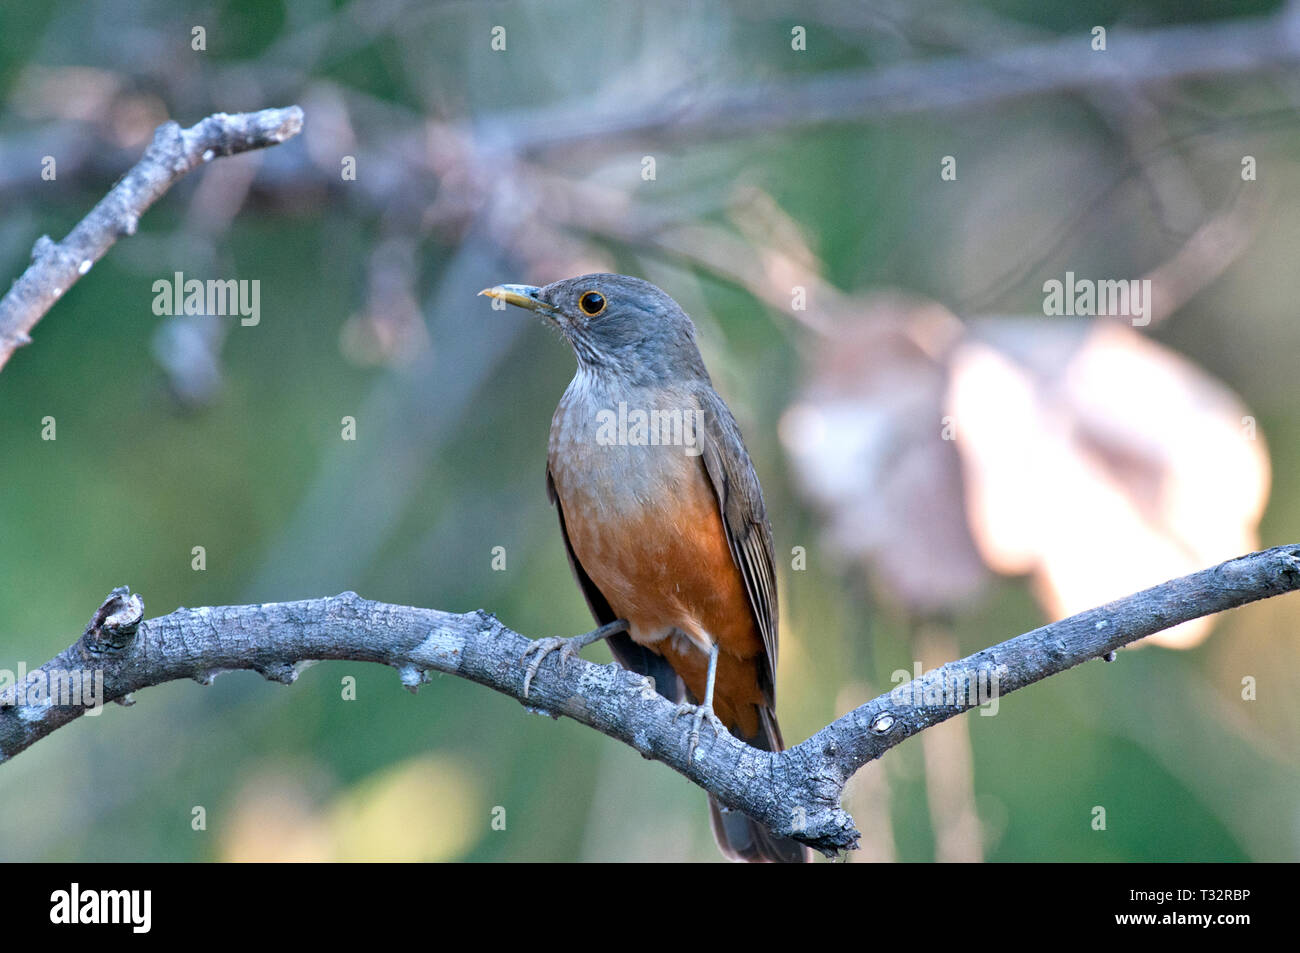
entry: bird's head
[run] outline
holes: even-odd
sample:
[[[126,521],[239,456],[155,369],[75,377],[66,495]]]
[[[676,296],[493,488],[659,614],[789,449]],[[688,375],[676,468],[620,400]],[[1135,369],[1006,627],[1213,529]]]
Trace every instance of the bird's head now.
[[[486,289],[479,293],[535,312],[564,335],[572,346],[581,368],[592,373],[615,376],[632,383],[651,383],[687,378],[708,379],[696,342],[694,324],[677,303],[659,288],[641,279],[617,274],[591,274],[562,280],[541,287],[505,284]]]

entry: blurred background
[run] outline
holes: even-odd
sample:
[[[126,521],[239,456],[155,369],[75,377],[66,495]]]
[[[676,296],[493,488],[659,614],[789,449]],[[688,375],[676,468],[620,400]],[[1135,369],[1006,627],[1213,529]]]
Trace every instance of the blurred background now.
[[[140,156],[159,122],[298,103],[307,115],[303,135],[272,150],[216,161],[182,180],[59,302],[0,376],[0,668],[35,667],[72,641],[112,586],[129,583],[155,617],[177,607],[288,600],[355,590],[373,599],[453,610],[487,609],[528,636],[579,634],[592,624],[569,571],[542,478],[550,415],[574,368],[568,348],[521,312],[493,312],[478,289],[613,269],[659,283],[694,316],[714,382],[740,420],[774,520],[781,599],[780,719],[790,743],[911,675],[1062,616],[1252,549],[1300,540],[1300,420],[1297,416],[1300,276],[1300,10],[1296,4],[1196,2],[677,2],[636,10],[580,0],[539,3],[99,0],[0,7],[0,275],[18,276],[38,235],[63,236]],[[412,698],[385,667],[315,664],[289,689],[246,672],[143,691],[134,707],[79,720],[0,768],[0,860],[717,860],[702,793],[667,768],[578,724],[539,717],[476,685],[443,676]],[[1300,602],[1289,596],[1181,628],[1003,699],[996,717],[966,716],[924,733],[858,773],[846,801],[865,837],[853,860],[1300,860]],[[189,277],[260,280],[262,321],[153,315],[154,280]],[[1044,315],[1044,282],[1078,278],[1152,281],[1150,321]]]

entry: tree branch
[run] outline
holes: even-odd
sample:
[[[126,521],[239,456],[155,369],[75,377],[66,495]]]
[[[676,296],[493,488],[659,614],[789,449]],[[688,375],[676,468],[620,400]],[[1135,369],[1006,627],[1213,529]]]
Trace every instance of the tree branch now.
[[[687,751],[688,726],[675,717],[676,706],[655,692],[651,681],[617,667],[549,656],[524,696],[521,656],[529,641],[483,611],[461,614],[372,602],[349,592],[334,597],[285,603],[184,609],[143,622],[144,602],[124,587],[115,590],[94,615],[81,638],[41,668],[0,692],[0,763],[107,700],[130,704],[130,692],[175,679],[191,678],[205,685],[225,670],[252,669],[271,680],[291,684],[304,660],[348,660],[384,663],[398,669],[402,683],[414,691],[434,671],[460,676],[497,690],[542,713],[573,718],[673,768],[727,804],[828,854],[856,846],[858,832],[840,803],[845,784],[858,769],[916,733],[964,711],[1185,621],[1300,588],[1300,544],[1247,555],[1042,627],[938,668],[855,709],[787,751],[773,754],[752,748],[728,734],[705,734],[695,752]],[[98,694],[62,695],[77,679],[103,687]],[[982,683],[989,693],[968,690]]]
[[[1116,89],[1129,90],[1210,76],[1223,77],[1285,71],[1300,63],[1300,7],[1292,1],[1270,15],[1142,29],[1112,28],[1108,50],[1093,51],[1089,31],[1076,31],[1044,41],[1003,49],[937,56],[876,67],[842,70],[796,79],[789,77],[680,95],[673,100],[653,98],[594,107],[589,99],[542,109],[523,110],[487,117],[474,123],[486,142],[507,142],[520,154],[529,155],[567,148],[608,148],[634,142],[696,141],[767,133],[829,123],[877,121],[894,117],[977,109],[1038,96]]]
[[[104,255],[120,236],[134,234],[140,216],[184,174],[216,157],[231,155],[282,143],[300,133],[304,116],[299,106],[237,114],[216,113],[186,130],[173,121],[160,125],[143,157],[59,244],[44,235],[34,245],[31,264],[0,301],[0,370],[17,348],[31,342],[30,331],[62,295]]]

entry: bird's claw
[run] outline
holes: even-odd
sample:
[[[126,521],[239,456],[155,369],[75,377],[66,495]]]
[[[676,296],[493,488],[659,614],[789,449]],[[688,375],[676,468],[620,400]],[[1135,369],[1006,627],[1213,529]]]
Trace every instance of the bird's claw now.
[[[688,750],[693,752],[698,745],[701,727],[707,723],[715,736],[720,731],[726,731],[725,727],[712,708],[702,705],[697,706],[689,703],[679,703],[672,717],[674,723],[681,717],[688,714],[693,716],[692,727],[688,742]]]
[[[577,657],[578,653],[571,638],[548,637],[532,641],[522,654],[521,661],[526,660],[533,656],[526,669],[523,687],[523,697],[528,699],[531,682],[547,656],[558,650],[561,654],[561,668],[572,657]]]

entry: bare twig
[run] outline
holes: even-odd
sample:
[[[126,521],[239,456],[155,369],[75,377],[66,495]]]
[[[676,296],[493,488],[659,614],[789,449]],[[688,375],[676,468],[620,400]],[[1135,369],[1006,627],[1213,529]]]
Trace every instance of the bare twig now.
[[[1300,9],[1288,4],[1270,16],[1113,31],[1106,51],[1092,51],[1089,32],[1081,31],[1047,41],[981,53],[954,54],[860,70],[844,70],[794,82],[785,79],[681,95],[674,101],[653,97],[638,103],[619,102],[608,108],[593,108],[589,99],[548,108],[486,117],[476,123],[486,141],[508,143],[517,154],[528,155],[581,146],[585,150],[623,146],[629,141],[697,141],[757,134],[829,123],[876,121],[901,116],[969,110],[1045,95],[1136,89],[1207,76],[1224,77],[1282,71],[1300,64]]]
[[[397,668],[403,683],[414,691],[435,670],[481,683],[544,713],[569,716],[670,766],[724,802],[828,854],[855,846],[858,834],[840,803],[846,781],[862,766],[918,732],[987,701],[989,696],[965,689],[983,683],[998,697],[1185,621],[1300,588],[1300,544],[1250,554],[1040,628],[936,669],[842,716],[804,742],[778,755],[753,749],[726,733],[706,734],[699,748],[688,750],[687,726],[674,716],[677,707],[656,693],[651,682],[619,668],[552,656],[533,679],[526,697],[521,656],[529,642],[485,612],[458,614],[372,602],[351,593],[298,602],[188,609],[143,622],[143,602],[124,588],[116,589],[96,612],[82,637],[58,656],[0,694],[0,761],[6,760],[94,707],[90,701],[62,704],[53,686],[70,683],[72,673],[94,673],[103,680],[98,702],[127,699],[132,691],[186,677],[207,685],[219,671],[250,668],[277,682],[293,682],[299,661],[341,659],[384,663]]]
[[[303,115],[298,106],[237,114],[216,113],[186,130],[173,121],[160,125],[143,157],[59,244],[42,235],[32,250],[33,262],[0,301],[0,370],[16,348],[30,342],[30,331],[61,296],[104,255],[120,236],[134,234],[140,216],[184,174],[216,157],[231,155],[282,143],[301,132]]]

